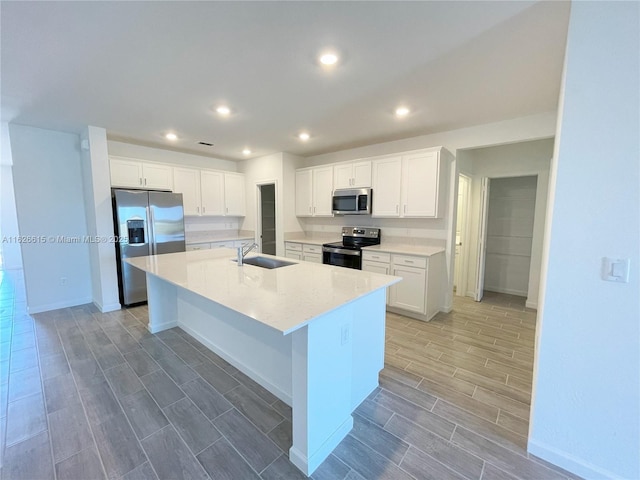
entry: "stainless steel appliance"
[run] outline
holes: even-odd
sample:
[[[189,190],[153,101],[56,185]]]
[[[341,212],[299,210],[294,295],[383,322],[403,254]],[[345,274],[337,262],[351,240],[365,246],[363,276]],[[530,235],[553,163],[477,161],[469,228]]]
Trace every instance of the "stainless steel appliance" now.
[[[323,263],[326,264],[356,269],[362,269],[362,247],[376,245],[380,244],[381,235],[379,228],[355,227],[342,227],[342,242],[328,243],[323,245]]]
[[[338,189],[334,190],[332,198],[332,210],[335,215],[360,215],[371,214],[372,198],[372,188],[361,188],[359,189]]]
[[[167,192],[112,189],[115,232],[120,241],[116,243],[116,250],[120,301],[123,307],[147,301],[145,273],[127,264],[124,259],[134,257],[185,251],[184,216],[182,194]]]

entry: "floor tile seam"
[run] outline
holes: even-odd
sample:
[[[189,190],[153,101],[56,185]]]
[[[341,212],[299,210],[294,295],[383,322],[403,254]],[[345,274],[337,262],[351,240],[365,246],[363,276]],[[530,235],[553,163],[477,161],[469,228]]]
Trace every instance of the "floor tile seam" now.
[[[381,429],[387,434],[393,436],[399,443],[407,445],[407,451],[412,444],[410,442],[399,437],[393,433],[380,426],[376,423],[364,416],[354,411],[353,414],[368,422],[373,424],[377,427]],[[365,440],[359,440],[364,444],[368,446],[382,456],[387,459],[394,464],[398,466],[400,465],[400,461],[396,463],[393,459],[392,459],[385,453],[379,451],[371,445]],[[356,438],[353,434],[353,429],[349,433]],[[401,414],[397,415],[405,419]],[[406,454],[406,451],[403,455],[403,459]]]
[[[453,387],[446,385],[435,380],[431,378],[422,377],[425,381],[434,383],[441,387],[451,390],[455,393],[466,396],[467,397],[472,398],[471,395],[465,393],[457,390]],[[446,399],[439,396],[435,394],[430,393],[424,390],[420,390],[418,387],[423,382],[421,381],[415,388],[420,391],[428,394],[437,398],[442,398],[443,401],[447,401]],[[457,380],[467,383],[472,386],[476,387],[477,385],[466,380],[456,377],[451,377]]]
[[[385,456],[381,454],[376,450],[364,442],[355,437],[349,432],[347,435],[357,442],[374,452],[377,455],[383,458],[383,459],[387,459],[391,461],[393,465],[407,475],[410,479],[419,480],[415,476],[411,474],[394,462],[389,459]],[[343,461],[344,464],[348,466],[357,473],[365,479],[364,474],[361,474],[356,468],[350,467],[347,463]],[[343,460],[338,457],[341,461]],[[404,443],[409,443],[408,441]],[[392,432],[387,432],[390,433]]]
[[[73,372],[64,343],[62,340],[61,334],[54,322],[56,328],[56,332],[59,338],[61,347],[69,368],[69,372],[81,405],[93,442],[93,447],[94,447],[99,459],[101,467],[106,479],[109,478],[102,456],[99,449],[94,430],[94,426],[92,425],[88,415],[84,399],[80,393],[80,389],[77,383],[76,377]],[[57,474],[55,470],[55,459],[53,453],[53,446],[52,444],[53,440],[50,435],[52,458],[53,463],[54,461],[54,474],[57,480]],[[86,339],[81,331],[83,340],[86,344]],[[72,312],[71,314],[75,322],[75,317]],[[102,370],[99,364],[94,358],[100,369]],[[93,357],[93,353],[90,348],[89,350]],[[43,387],[43,395],[45,395],[44,390],[44,384]],[[46,398],[45,400],[45,412],[46,410]]]
[[[497,392],[490,390],[485,387],[481,386],[483,385],[478,385],[478,388],[503,398],[509,401],[515,402],[522,405],[525,408],[530,409],[530,405],[519,401],[519,400],[514,399],[506,396]],[[505,409],[507,412],[517,416],[519,415],[517,415]],[[502,408],[500,407],[495,407],[498,408]],[[475,399],[479,401],[481,400]]]
[[[256,475],[260,478],[262,478],[260,474],[249,462],[249,460],[239,451],[231,440],[231,439],[227,437],[224,433],[219,430],[221,434],[221,438],[216,441],[219,441],[224,438],[229,446],[233,449],[251,470],[256,473]],[[276,448],[281,451],[277,446],[276,444]],[[277,456],[276,459],[278,458]]]
[[[446,422],[450,423],[454,425],[452,432],[450,435],[449,439],[434,431],[429,428],[419,424],[412,419],[405,416],[401,413],[394,411],[393,410],[394,416],[396,415],[422,429],[436,436],[440,439],[447,442],[451,442],[450,438],[452,438],[455,428],[458,424],[451,420],[445,418],[441,416],[434,412],[429,412],[436,416],[440,419]],[[395,436],[396,435],[386,429],[386,425],[390,422],[391,418],[385,423],[384,431],[388,433]],[[409,441],[403,440],[407,443],[411,444]]]
[[[134,428],[125,412],[123,407],[111,384],[108,377],[105,375],[105,371],[100,364],[97,359],[93,351],[89,346],[89,344],[84,336],[84,332],[81,332],[82,337],[99,369],[101,370],[107,384],[114,398],[120,409],[120,413],[123,415],[125,420],[128,424],[130,428],[133,433],[136,440],[145,457],[147,462],[151,463],[146,452],[143,447],[135,432]],[[76,379],[71,368],[72,378],[76,387],[85,416],[86,421],[89,425],[90,429],[99,459],[100,459],[101,465],[105,474],[105,478],[109,478],[97,442],[95,435],[94,429],[107,422],[110,421],[110,418],[102,421],[93,425],[89,419],[84,402],[82,395],[80,395],[80,388],[78,387]],[[99,325],[104,334],[110,339],[113,345],[117,347],[116,343],[111,339],[103,329],[101,325]],[[65,357],[66,355],[66,350],[63,343],[63,348],[65,351]],[[140,466],[141,464],[133,468],[131,471]],[[70,368],[71,365],[67,358]],[[61,332],[58,332],[59,337]],[[144,389],[144,384],[140,382],[143,386]],[[126,472],[123,476],[128,473],[130,472]],[[118,366],[114,366],[113,368]]]
[[[499,443],[493,440],[479,432],[463,425],[457,425],[457,426],[474,434],[482,438],[483,441],[489,442],[500,449],[502,449],[511,454],[513,454],[526,460],[533,461],[529,459],[527,450],[521,448],[517,446],[518,450],[515,450]],[[466,451],[463,446],[459,444],[454,441],[452,441],[453,444],[462,449]],[[484,460],[494,466],[495,466],[501,470],[505,470],[504,469],[487,460]],[[509,473],[512,475],[521,478],[514,474]],[[544,467],[549,470],[554,471],[546,467]],[[521,437],[523,435],[516,434]],[[526,436],[522,438],[526,440]],[[472,455],[478,456],[476,453]],[[536,462],[539,465],[543,465]]]
[[[430,411],[433,409],[433,405],[428,409],[420,404],[416,403],[411,400],[400,394],[380,386],[381,390],[374,398],[374,400],[377,399],[382,391],[385,391],[393,395],[403,399],[405,401],[415,406],[424,410]],[[417,389],[417,387],[412,387],[401,382],[397,382],[415,390],[418,393],[428,395],[436,399],[439,398],[437,396],[421,390]],[[435,405],[435,400],[434,400],[433,404]]]
[[[525,436],[518,432],[506,426],[499,423],[500,415],[503,411],[503,409],[499,408],[498,417],[496,424],[501,427],[517,435],[527,437],[528,439],[529,423],[529,419],[523,419],[505,410],[505,413],[507,413],[517,417],[525,422],[527,426],[527,435]]]

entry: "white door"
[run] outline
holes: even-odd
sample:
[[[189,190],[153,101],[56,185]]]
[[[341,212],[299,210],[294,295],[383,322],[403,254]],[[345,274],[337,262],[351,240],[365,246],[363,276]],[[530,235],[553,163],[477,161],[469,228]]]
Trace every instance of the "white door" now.
[[[439,155],[437,151],[406,156],[403,159],[403,203],[401,216],[408,217],[423,217],[432,218],[437,216],[438,181]]]
[[[220,216],[224,215],[225,208],[224,201],[224,174],[221,172],[203,170],[200,172],[201,176],[201,193],[202,203],[201,214],[209,216]]]
[[[246,216],[245,199],[245,179],[244,175],[238,174],[233,174],[225,173],[224,178],[225,215],[232,216]]]
[[[313,168],[313,216],[333,216],[332,209],[333,177],[333,167]]]
[[[483,296],[485,267],[486,249],[488,214],[490,179],[484,176],[481,181],[480,223],[478,253],[478,261],[476,271],[476,278],[475,301],[481,301]]]
[[[111,186],[118,187],[130,187],[139,188],[143,187],[142,164],[139,162],[129,160],[112,158],[110,161],[110,168]]]
[[[390,305],[399,308],[422,314],[426,314],[426,298],[425,294],[426,290],[426,270],[421,268],[397,266],[392,269],[392,275],[403,277],[402,281],[391,286],[390,299]]]
[[[295,188],[296,193],[295,200],[296,216],[312,216],[313,212],[313,200],[312,193],[313,189],[312,176],[312,169],[308,169],[304,170],[296,170],[296,181]]]
[[[200,215],[201,203],[201,195],[200,174],[199,170],[183,168],[174,168],[173,176],[174,180],[174,193],[182,193],[183,197],[184,216],[195,216]]]
[[[334,189],[348,188],[352,187],[353,179],[353,166],[350,162],[349,164],[342,164],[334,166]]]
[[[372,166],[371,161],[364,161],[362,162],[357,162],[353,164],[353,177],[352,186],[356,188],[360,188],[371,187],[372,183]]]
[[[377,217],[396,217],[400,216],[401,184],[402,157],[391,157],[374,161],[372,163],[372,216]]]
[[[458,183],[458,198],[456,222],[456,233],[455,246],[456,252],[454,274],[454,285],[456,285],[456,295],[461,296],[465,296],[468,289],[468,255],[469,250],[468,239],[468,228],[470,189],[471,182],[470,178],[460,173]]]
[[[143,163],[142,168],[144,180],[144,186],[150,189],[173,190],[174,187],[173,182],[172,167],[168,166]]]

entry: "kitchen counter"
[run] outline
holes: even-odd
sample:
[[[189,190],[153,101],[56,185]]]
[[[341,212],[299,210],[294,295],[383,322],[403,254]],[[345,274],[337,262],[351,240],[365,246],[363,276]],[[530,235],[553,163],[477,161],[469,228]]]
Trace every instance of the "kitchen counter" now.
[[[149,312],[149,330],[153,333],[178,326],[292,407],[292,446],[289,451],[290,460],[306,475],[311,475],[353,427],[352,411],[378,386],[378,375],[384,364],[386,287],[400,281],[398,277],[305,262],[270,270],[247,264],[240,266],[231,260],[237,255],[235,249],[220,248],[127,259],[131,265],[146,271]],[[211,375],[226,375],[221,369]]]
[[[253,242],[255,237],[251,236],[227,235],[218,235],[207,232],[193,232],[185,234],[185,243],[188,245],[204,243],[233,241]]]
[[[384,242],[379,245],[364,247],[363,250],[377,252],[394,253],[398,254],[415,255],[428,257],[436,254],[445,252],[445,247],[424,245],[411,244],[391,243]]]
[[[326,243],[337,242],[342,240],[341,236],[338,234],[334,235],[310,236],[304,236],[288,238],[285,241],[285,243],[289,242],[294,243],[298,243],[321,246]]]

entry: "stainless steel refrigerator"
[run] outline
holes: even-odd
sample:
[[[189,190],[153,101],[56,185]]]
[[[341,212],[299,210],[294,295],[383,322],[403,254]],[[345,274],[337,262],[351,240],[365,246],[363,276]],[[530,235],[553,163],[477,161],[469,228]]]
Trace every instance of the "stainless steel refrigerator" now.
[[[126,258],[185,251],[184,216],[182,194],[167,192],[112,189],[112,195],[114,214],[115,233],[120,241],[116,243],[116,252],[118,267],[118,278],[120,301],[124,307],[147,301],[145,273],[125,262]]]

